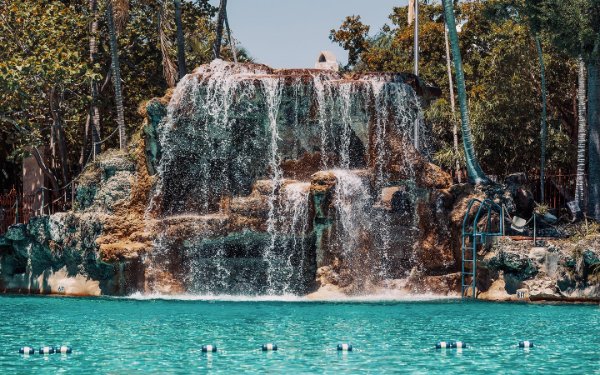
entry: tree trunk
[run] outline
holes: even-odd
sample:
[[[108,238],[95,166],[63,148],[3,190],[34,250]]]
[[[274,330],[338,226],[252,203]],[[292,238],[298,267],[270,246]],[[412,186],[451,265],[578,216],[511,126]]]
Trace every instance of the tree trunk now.
[[[52,187],[52,195],[53,199],[58,197],[60,188],[59,189],[58,183],[56,177],[52,171],[48,167],[44,161],[44,158],[36,147],[32,147],[31,152],[35,159],[42,172],[49,180]]]
[[[213,49],[213,53],[214,59],[220,58],[220,51],[222,39],[224,22],[226,12],[227,0],[220,0],[220,3],[218,15],[216,33],[216,37]]]
[[[454,88],[452,76],[451,63],[451,59],[447,27],[444,25],[445,48],[446,52],[446,60],[448,80],[449,85],[450,101],[452,118],[453,130],[453,141],[454,151],[456,162],[455,161],[456,175],[460,184],[462,179],[460,168],[459,154],[458,137],[458,131],[455,112],[455,105]]]
[[[122,95],[121,79],[119,61],[117,38],[117,35],[113,12],[112,1],[110,0],[107,3],[106,15],[110,39],[111,61],[112,71],[113,73],[112,78],[114,86],[117,117],[117,122],[119,137],[119,147],[121,150],[125,149],[126,141],[124,111]]]
[[[66,147],[66,138],[64,130],[61,110],[62,96],[62,92],[57,92],[57,88],[52,87],[48,96],[50,104],[51,113],[53,120],[53,126],[54,130],[53,135],[55,137],[55,141],[58,148],[58,154],[60,161],[60,168],[62,177],[63,185],[67,185],[69,178],[69,171]]]
[[[174,0],[175,10],[175,20],[177,32],[177,55],[179,74],[179,79],[183,78],[187,73],[186,63],[185,58],[185,41],[182,22],[182,17],[181,0]]]
[[[165,13],[165,4],[161,2],[158,14],[160,50],[161,50],[163,71],[163,75],[167,83],[167,87],[174,87],[180,77],[178,69],[172,61],[169,55],[169,51],[171,47],[171,44],[167,35],[167,31]]]
[[[597,57],[588,63],[588,123],[589,129],[588,152],[588,215],[598,221],[600,221],[600,61]]]
[[[577,90],[578,112],[577,163],[575,200],[579,205],[583,209],[584,183],[585,182],[586,136],[587,127],[586,120],[586,97],[585,72],[586,74],[585,64],[582,58],[579,58],[578,91]]]
[[[232,53],[234,61],[236,64],[238,62],[236,49],[235,44],[232,37],[230,28],[228,20],[228,16],[226,12],[225,14],[225,18],[224,20],[228,38],[228,40]]]
[[[546,92],[545,69],[541,43],[539,35],[535,35],[535,41],[540,67],[541,82],[542,102],[541,127],[540,136],[541,147],[540,168],[540,200],[542,204],[545,200],[545,175],[546,153],[547,129],[547,97]]]
[[[91,81],[91,95],[90,118],[89,127],[87,131],[90,136],[91,134],[91,150],[94,160],[96,155],[100,153],[100,144],[99,144],[101,135],[100,126],[100,114],[98,104],[98,97],[99,93],[97,80],[93,79]],[[90,9],[93,17],[90,28],[90,65],[93,66],[95,64],[98,52],[97,38],[98,28],[98,7],[97,0],[90,0]],[[86,157],[84,156],[83,164],[87,161]]]
[[[490,182],[481,168],[476,158],[472,138],[468,114],[466,90],[458,37],[452,0],[442,0],[443,2],[445,19],[449,34],[455,70],[458,96],[461,115],[461,127],[466,164],[470,182],[477,184],[487,184]]]

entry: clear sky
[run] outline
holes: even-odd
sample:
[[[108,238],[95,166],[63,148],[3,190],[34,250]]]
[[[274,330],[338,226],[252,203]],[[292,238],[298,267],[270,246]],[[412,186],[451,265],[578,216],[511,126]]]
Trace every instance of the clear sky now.
[[[347,53],[328,39],[331,28],[337,28],[347,15],[360,15],[364,23],[371,26],[371,34],[376,34],[385,23],[390,23],[388,18],[394,6],[405,6],[408,0],[228,0],[227,9],[233,36],[249,51],[256,61],[277,68],[302,68],[313,67],[319,52],[326,49],[334,52],[340,62],[347,63]],[[218,5],[219,0],[211,0],[211,4]]]

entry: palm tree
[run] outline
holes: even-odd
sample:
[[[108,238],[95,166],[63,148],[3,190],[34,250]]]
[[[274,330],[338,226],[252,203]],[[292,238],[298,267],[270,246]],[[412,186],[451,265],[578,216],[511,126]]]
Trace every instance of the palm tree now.
[[[575,200],[582,208],[584,190],[585,170],[586,135],[586,105],[585,64],[582,58],[580,56],[579,61],[578,88],[577,96],[578,100],[578,135],[577,158],[576,186],[575,193]]]
[[[175,10],[175,20],[177,32],[177,56],[179,72],[179,79],[183,78],[187,73],[186,63],[185,58],[185,41],[183,29],[182,20],[181,0],[174,0]]]
[[[547,129],[547,96],[546,92],[545,69],[543,56],[539,34],[535,34],[535,41],[540,67],[541,80],[542,102],[541,132],[541,147],[540,170],[540,201],[543,203],[545,199],[544,195],[545,187],[545,175],[546,153]]]
[[[92,143],[91,148],[94,159],[97,154],[100,153],[100,113],[98,105],[98,83],[96,79],[92,78],[91,81],[91,97],[89,123],[88,129],[86,129],[86,133],[91,134]],[[92,17],[92,21],[90,27],[90,65],[94,66],[97,57],[98,51],[97,35],[98,31],[98,4],[97,0],[90,0],[89,4]],[[82,163],[85,163],[86,159],[82,159]]]
[[[452,0],[442,0],[444,11],[445,19],[449,34],[455,70],[457,87],[461,116],[461,126],[466,165],[470,182],[477,184],[487,184],[490,182],[477,161],[474,149],[469,121],[465,83],[457,31]]]
[[[587,91],[588,103],[588,120],[589,128],[588,151],[588,215],[600,222],[600,35],[598,35],[595,45],[594,51],[587,65],[588,75],[587,79],[588,83]]]
[[[162,1],[159,5],[158,19],[159,33],[159,41],[162,58],[163,74],[168,87],[173,87],[177,84],[178,73],[177,69],[169,54],[172,45],[167,35],[170,30],[168,20],[166,16],[166,3]],[[183,77],[182,73],[180,70],[179,74],[179,78]],[[185,61],[183,61],[183,67],[185,73]]]
[[[449,87],[450,97],[451,112],[452,116],[453,130],[453,144],[456,162],[455,160],[455,164],[456,174],[459,184],[462,179],[460,171],[459,151],[458,140],[458,131],[455,112],[455,100],[453,83],[451,65],[451,60],[449,43],[448,32],[446,25],[444,25],[444,33],[445,43],[446,59],[447,71]]]
[[[234,41],[232,37],[231,32],[229,25],[228,16],[226,12],[225,11],[225,16],[224,20],[227,33],[228,41],[230,47],[232,52],[233,58],[235,63],[238,63],[236,47]]]
[[[224,25],[224,21],[226,16],[226,12],[227,0],[220,0],[219,10],[218,15],[216,33],[216,37],[213,49],[213,57],[216,59],[220,58],[220,51],[222,40],[223,31]]]
[[[120,0],[107,0],[106,13],[107,21],[109,32],[111,56],[112,78],[114,84],[118,131],[119,135],[119,147],[121,150],[125,149],[126,141],[124,111],[122,95],[121,78],[118,49],[117,36],[117,27],[122,28],[127,15],[128,5],[126,1]],[[113,1],[118,2],[117,7],[118,12],[115,16],[113,9]]]

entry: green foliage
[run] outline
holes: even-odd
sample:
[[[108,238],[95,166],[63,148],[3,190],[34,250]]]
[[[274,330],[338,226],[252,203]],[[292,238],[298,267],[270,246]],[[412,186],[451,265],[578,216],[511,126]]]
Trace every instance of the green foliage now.
[[[104,13],[106,2],[99,0],[99,29],[97,35],[99,51],[93,67],[89,60],[91,11],[88,0],[0,0],[0,168],[0,188],[6,188],[7,181],[15,184],[14,175],[7,179],[3,177],[10,163],[18,164],[31,145],[47,149],[48,165],[56,165],[61,162],[51,149],[53,120],[48,95],[53,89],[60,94],[59,111],[63,119],[69,163],[72,169],[79,169],[88,158],[84,151],[85,127],[91,100],[90,83],[93,78],[100,82],[99,105],[101,119],[101,139],[111,134],[117,128],[113,87],[110,81],[110,52],[106,20]],[[163,96],[167,87],[163,73],[158,22],[158,15],[161,4],[169,9],[173,7],[172,1],[154,0],[131,0],[118,2],[128,6],[118,38],[126,127],[129,136],[138,129],[140,120],[137,110],[139,103],[154,96]],[[215,39],[213,18],[216,10],[207,0],[183,2],[183,25],[188,43],[185,53],[188,64],[192,68],[212,60],[210,48]],[[174,59],[176,55],[175,27],[167,27],[167,38],[172,41],[168,54]],[[113,136],[102,145],[103,149],[118,146],[118,137]],[[238,55],[240,61],[247,61],[251,58],[242,48]],[[231,50],[224,46],[222,58],[231,59]],[[174,25],[174,16],[171,10],[167,22]]]
[[[339,30],[331,30],[330,35],[331,40],[340,44],[344,49],[348,50],[349,54],[347,68],[354,66],[363,52],[367,49],[368,45],[367,39],[370,28],[369,26],[362,23],[360,16],[348,16],[342,24]]]
[[[66,5],[61,2],[29,1],[14,1],[0,5],[0,71],[0,130],[3,134],[3,146],[21,155],[26,145],[43,145],[52,124],[49,108],[49,92],[54,87],[58,87],[66,93],[61,110],[71,123],[79,123],[87,113],[76,110],[86,104],[87,96],[82,92],[87,88],[86,83],[90,78],[98,74],[93,67],[87,66],[85,49],[77,50],[70,47],[86,37],[86,17],[76,6]],[[77,131],[67,134],[72,140],[78,136]]]
[[[502,175],[518,171],[533,172],[539,169],[540,141],[541,86],[539,68],[533,35],[528,25],[517,18],[513,0],[489,0],[460,3],[456,11],[457,23],[461,25],[460,42],[476,153],[484,170],[491,174]],[[543,34],[544,54],[548,92],[548,116],[547,169],[552,170],[573,168],[575,159],[576,125],[575,99],[576,91],[576,61],[553,47]],[[442,98],[427,109],[425,117],[432,131],[431,144],[437,151],[433,158],[446,168],[453,168],[455,156],[452,145],[452,121],[446,68],[443,11],[441,5],[421,5],[419,14],[420,32],[420,76],[442,88]],[[354,70],[391,71],[412,71],[413,27],[407,25],[407,7],[397,7],[390,16],[391,25],[386,25],[375,37],[367,37],[366,44],[355,65]],[[343,46],[353,44],[346,40],[337,40]],[[360,29],[360,25],[354,25],[353,29]],[[459,155],[461,161],[465,156]]]

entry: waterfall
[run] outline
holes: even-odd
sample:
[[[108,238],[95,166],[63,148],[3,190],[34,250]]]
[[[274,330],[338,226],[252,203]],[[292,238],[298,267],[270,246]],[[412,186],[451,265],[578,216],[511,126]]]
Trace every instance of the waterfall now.
[[[364,180],[353,171],[337,169],[332,171],[336,178],[335,196],[334,205],[338,216],[338,221],[340,229],[338,233],[338,240],[342,249],[342,253],[346,256],[353,257],[359,249],[364,234],[369,232],[371,226],[370,209],[372,205],[371,197],[369,189]]]
[[[306,249],[306,236],[309,224],[308,210],[309,204],[309,190],[310,184],[301,182],[287,184],[284,189],[284,201],[281,214],[284,219],[282,223],[282,232],[286,234],[288,239],[284,249],[288,249],[287,258],[284,271],[284,284],[282,290],[283,294],[290,294],[294,283],[302,282],[303,277],[302,272],[307,268]],[[294,262],[293,256],[298,256],[298,261]],[[296,263],[300,266],[296,268],[294,263]]]
[[[340,157],[340,168],[345,169],[350,169],[350,151],[352,124],[351,114],[352,96],[352,83],[346,82],[339,85],[339,102],[338,107],[340,110],[340,118],[342,122],[341,144]]]
[[[146,216],[154,223],[146,229],[156,233],[153,252],[147,256],[147,266],[158,280],[173,280],[173,287],[204,294],[296,294],[309,292],[314,285],[317,265],[331,260],[331,256],[318,260],[324,254],[339,254],[357,282],[373,282],[398,275],[397,217],[383,203],[383,190],[391,187],[401,189],[415,199],[414,151],[410,149],[414,119],[421,114],[415,90],[399,76],[381,75],[359,75],[353,78],[341,77],[338,73],[310,70],[274,70],[258,64],[233,64],[218,60],[197,69],[180,81],[167,107],[167,113],[158,126],[162,157],[157,168],[156,183]],[[323,190],[322,202],[326,205],[317,223],[312,179],[314,174],[324,170],[336,178],[332,193]],[[417,215],[410,211],[411,221]]]
[[[279,79],[267,78],[261,80],[264,95],[267,107],[268,119],[268,126],[270,134],[270,138],[269,155],[270,159],[269,164],[271,175],[271,193],[268,198],[269,211],[267,222],[267,231],[270,236],[270,243],[263,253],[263,258],[268,263],[267,276],[267,294],[274,294],[276,291],[273,278],[274,274],[273,269],[274,268],[273,259],[275,255],[277,238],[276,227],[278,210],[276,206],[278,193],[281,185],[282,173],[280,166],[280,156],[278,150],[278,143],[280,139],[278,132],[278,121],[279,108],[281,100],[281,87]]]
[[[326,169],[330,166],[329,155],[329,147],[330,139],[329,135],[330,131],[330,116],[328,116],[328,110],[329,98],[326,79],[321,75],[313,75],[313,84],[315,92],[317,107],[318,105],[318,119],[320,130],[321,169]]]

